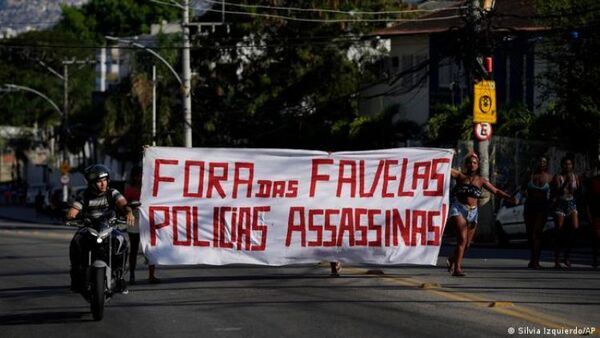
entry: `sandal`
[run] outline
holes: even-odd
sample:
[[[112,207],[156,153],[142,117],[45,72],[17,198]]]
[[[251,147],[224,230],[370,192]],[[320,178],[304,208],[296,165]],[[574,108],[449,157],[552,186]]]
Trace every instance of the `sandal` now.
[[[161,283],[161,280],[155,277],[150,277],[149,279],[149,283],[152,284],[156,284]]]
[[[453,274],[455,269],[455,264],[454,259],[453,257],[449,257],[446,259],[447,271],[451,274]]]
[[[454,271],[452,274],[453,277],[464,277],[467,275],[461,271]]]
[[[342,269],[342,266],[340,262],[332,262],[330,263],[331,267],[331,276],[334,277],[339,277],[339,274]]]

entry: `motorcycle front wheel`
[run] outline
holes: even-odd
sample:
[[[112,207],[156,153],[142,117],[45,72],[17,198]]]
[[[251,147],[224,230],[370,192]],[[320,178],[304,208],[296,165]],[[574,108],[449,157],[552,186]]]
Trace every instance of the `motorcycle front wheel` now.
[[[105,289],[106,285],[105,272],[106,267],[98,268],[94,267],[92,270],[91,282],[92,280],[91,299],[90,303],[93,317],[96,321],[102,320],[103,316],[104,305],[105,299]]]

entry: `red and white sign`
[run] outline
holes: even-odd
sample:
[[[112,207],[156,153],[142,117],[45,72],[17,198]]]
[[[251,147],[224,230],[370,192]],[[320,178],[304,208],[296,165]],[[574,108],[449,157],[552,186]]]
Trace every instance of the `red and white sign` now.
[[[141,206],[140,232],[143,250],[151,264],[203,264],[218,265],[238,263],[269,265],[281,265],[333,260],[352,263],[385,264],[436,264],[448,211],[452,150],[404,148],[358,152],[329,153],[318,151],[273,149],[239,149],[150,147],[145,150]]]
[[[61,175],[60,180],[60,182],[64,185],[68,185],[70,182],[70,176],[67,174],[63,175]]]
[[[492,134],[492,125],[489,123],[478,123],[474,125],[474,130],[475,136],[479,141],[483,141],[488,140],[491,138]]]

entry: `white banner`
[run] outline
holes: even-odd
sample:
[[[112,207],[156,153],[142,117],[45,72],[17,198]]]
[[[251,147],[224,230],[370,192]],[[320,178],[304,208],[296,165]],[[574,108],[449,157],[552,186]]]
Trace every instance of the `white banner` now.
[[[143,250],[151,264],[202,264],[219,265],[236,263],[270,265],[310,263],[326,260],[354,263],[385,264],[436,264],[449,206],[450,171],[453,151],[445,149],[404,148],[370,151],[329,153],[317,151],[273,149],[175,148],[151,147],[146,149],[144,157],[140,231]]]

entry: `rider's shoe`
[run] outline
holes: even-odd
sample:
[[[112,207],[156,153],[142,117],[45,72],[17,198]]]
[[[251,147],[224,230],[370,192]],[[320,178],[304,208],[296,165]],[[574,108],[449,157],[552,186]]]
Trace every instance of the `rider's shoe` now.
[[[136,284],[135,277],[135,273],[136,272],[132,271],[130,273],[129,283],[130,285],[134,285]]]
[[[128,292],[127,284],[125,280],[125,279],[122,278],[118,280],[115,287],[115,292],[123,294],[128,294],[129,290]]]

